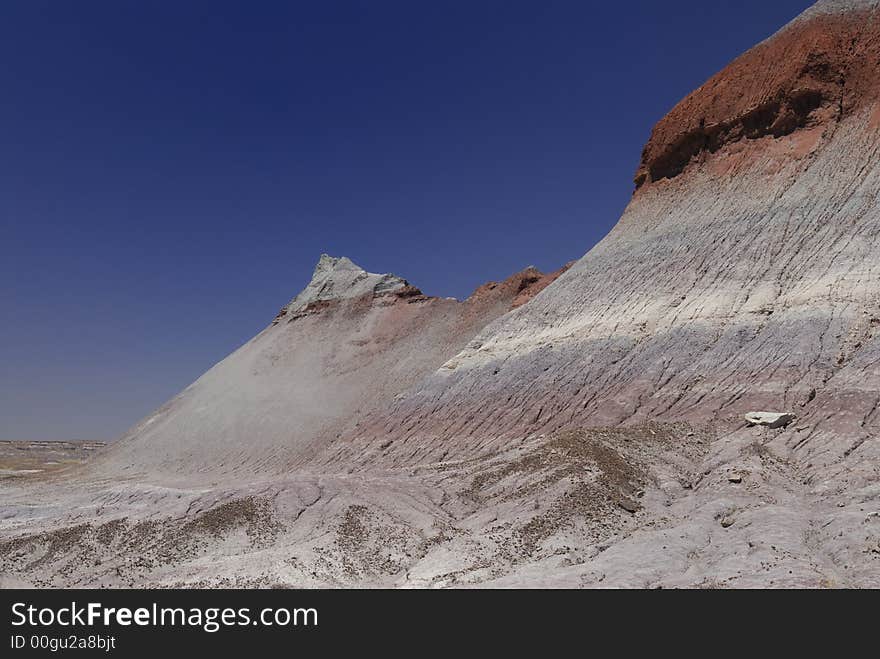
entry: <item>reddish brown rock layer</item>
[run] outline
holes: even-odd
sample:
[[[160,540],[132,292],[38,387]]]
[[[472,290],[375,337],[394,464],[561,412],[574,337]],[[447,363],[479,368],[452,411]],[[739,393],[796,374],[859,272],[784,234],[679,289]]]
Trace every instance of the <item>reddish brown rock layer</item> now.
[[[467,301],[472,304],[479,303],[489,298],[512,299],[510,303],[510,309],[514,309],[524,305],[571,267],[572,261],[554,272],[545,274],[531,266],[515,274],[501,282],[489,282],[477,288]]]
[[[543,274],[532,268],[525,272],[530,272],[530,276],[523,279],[520,285],[518,293],[511,306],[512,309],[517,308],[527,303],[548,286],[552,283],[572,266],[574,262],[569,262],[561,268],[551,273]]]
[[[735,142],[769,136],[780,137],[801,129],[836,121],[876,100],[880,94],[880,13],[871,10],[839,15],[825,15],[794,23],[775,36],[748,51],[682,101],[656,125],[642,155],[641,164],[635,178],[637,188],[653,181],[677,176],[693,161]]]

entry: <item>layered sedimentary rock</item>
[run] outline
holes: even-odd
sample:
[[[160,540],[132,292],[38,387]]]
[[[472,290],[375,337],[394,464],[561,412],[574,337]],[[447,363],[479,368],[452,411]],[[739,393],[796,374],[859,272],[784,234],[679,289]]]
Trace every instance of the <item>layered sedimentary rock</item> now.
[[[397,396],[451,357],[490,321],[517,305],[553,278],[530,267],[502,282],[483,285],[467,301],[429,297],[400,277],[368,273],[348,259],[322,256],[307,287],[279,312],[271,325],[130,431],[91,467],[100,474],[147,474],[157,478],[177,474],[190,481],[200,473],[214,479],[233,474],[282,473],[357,422],[360,417]]]
[[[875,2],[820,2],[818,6],[736,61],[679,104],[657,126],[643,155],[635,196],[613,232],[531,303],[491,324],[462,351],[339,450],[354,460],[381,445],[384,459],[394,464],[453,456],[472,456],[520,436],[580,425],[634,424],[650,420],[709,422],[735,427],[749,410],[797,410],[801,423],[780,441],[809,464],[809,456],[859,474],[860,484],[877,478],[880,454],[877,437],[880,378],[875,359],[880,352],[880,104],[880,13]]]
[[[346,259],[322,258],[308,287],[280,312],[273,325],[128,434],[112,456],[136,468],[151,464],[183,471],[279,463],[299,462],[307,453],[323,464],[349,460],[368,465],[379,448],[390,464],[476,454],[511,438],[578,425],[636,423],[652,420],[703,422],[736,421],[751,409],[798,410],[806,420],[838,406],[848,411],[818,425],[841,428],[863,452],[871,449],[868,429],[878,397],[873,380],[861,376],[880,330],[878,208],[880,185],[880,13],[875,0],[824,0],[742,56],[679,103],[657,124],[642,154],[635,196],[613,232],[557,280],[528,270],[501,286],[486,285],[464,303],[427,297],[398,277],[368,274]],[[854,447],[834,444],[832,453],[850,456]]]
[[[645,149],[636,179],[637,186],[653,181],[677,176],[691,164],[738,142],[768,136],[779,138],[805,128],[820,126],[856,113],[878,99],[877,71],[880,66],[880,30],[874,14],[878,4],[870,0],[839,0],[819,3],[772,38],[753,48],[682,101],[657,124]]]

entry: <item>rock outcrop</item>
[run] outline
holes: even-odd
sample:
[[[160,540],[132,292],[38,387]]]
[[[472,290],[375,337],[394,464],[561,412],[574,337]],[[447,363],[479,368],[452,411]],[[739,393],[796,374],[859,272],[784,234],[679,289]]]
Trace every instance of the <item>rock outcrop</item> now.
[[[829,1],[818,4],[775,36],[753,48],[686,98],[657,124],[642,155],[642,162],[635,180],[637,185],[677,176],[691,164],[744,140],[755,140],[766,137],[780,138],[804,129],[819,129],[861,113],[878,99],[877,72],[880,68],[880,27],[875,16],[876,2],[870,1]]]
[[[306,313],[340,303],[345,300],[360,298],[373,298],[405,291],[409,294],[421,294],[410,286],[408,282],[392,274],[384,274],[380,275],[366,272],[346,257],[335,258],[322,253],[311,280],[304,290],[280,311],[275,320],[276,325],[283,318]]]
[[[796,419],[796,415],[792,413],[764,412],[750,412],[745,415],[746,421],[753,426],[761,426],[773,429],[783,428],[789,425]]]

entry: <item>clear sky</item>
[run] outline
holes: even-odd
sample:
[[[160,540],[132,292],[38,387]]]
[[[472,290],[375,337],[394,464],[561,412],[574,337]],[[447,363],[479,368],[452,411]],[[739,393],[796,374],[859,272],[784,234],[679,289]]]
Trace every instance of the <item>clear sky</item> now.
[[[114,438],[261,329],[307,282],[321,252],[348,256],[368,270],[402,275],[431,295],[464,297],[484,280],[501,279],[531,264],[548,271],[582,255],[613,226],[632,193],[632,175],[651,128],[677,101],[744,50],[766,37],[810,4],[809,0],[631,0],[627,2],[481,1],[246,2],[5,0],[0,8],[0,417],[0,439]]]

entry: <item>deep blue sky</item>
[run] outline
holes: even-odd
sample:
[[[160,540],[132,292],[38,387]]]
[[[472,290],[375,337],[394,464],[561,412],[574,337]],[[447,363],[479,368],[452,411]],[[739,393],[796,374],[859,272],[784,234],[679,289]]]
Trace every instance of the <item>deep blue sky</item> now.
[[[550,270],[584,253],[614,225],[631,194],[638,157],[652,126],[677,101],[745,49],[767,36],[810,4],[809,0],[566,2],[538,1],[189,2],[6,0],[0,7],[0,375],[0,439],[113,438],[269,323],[275,312],[306,284],[320,252],[348,256],[369,270],[400,274],[430,294],[463,297],[485,280],[502,278],[530,264]]]

